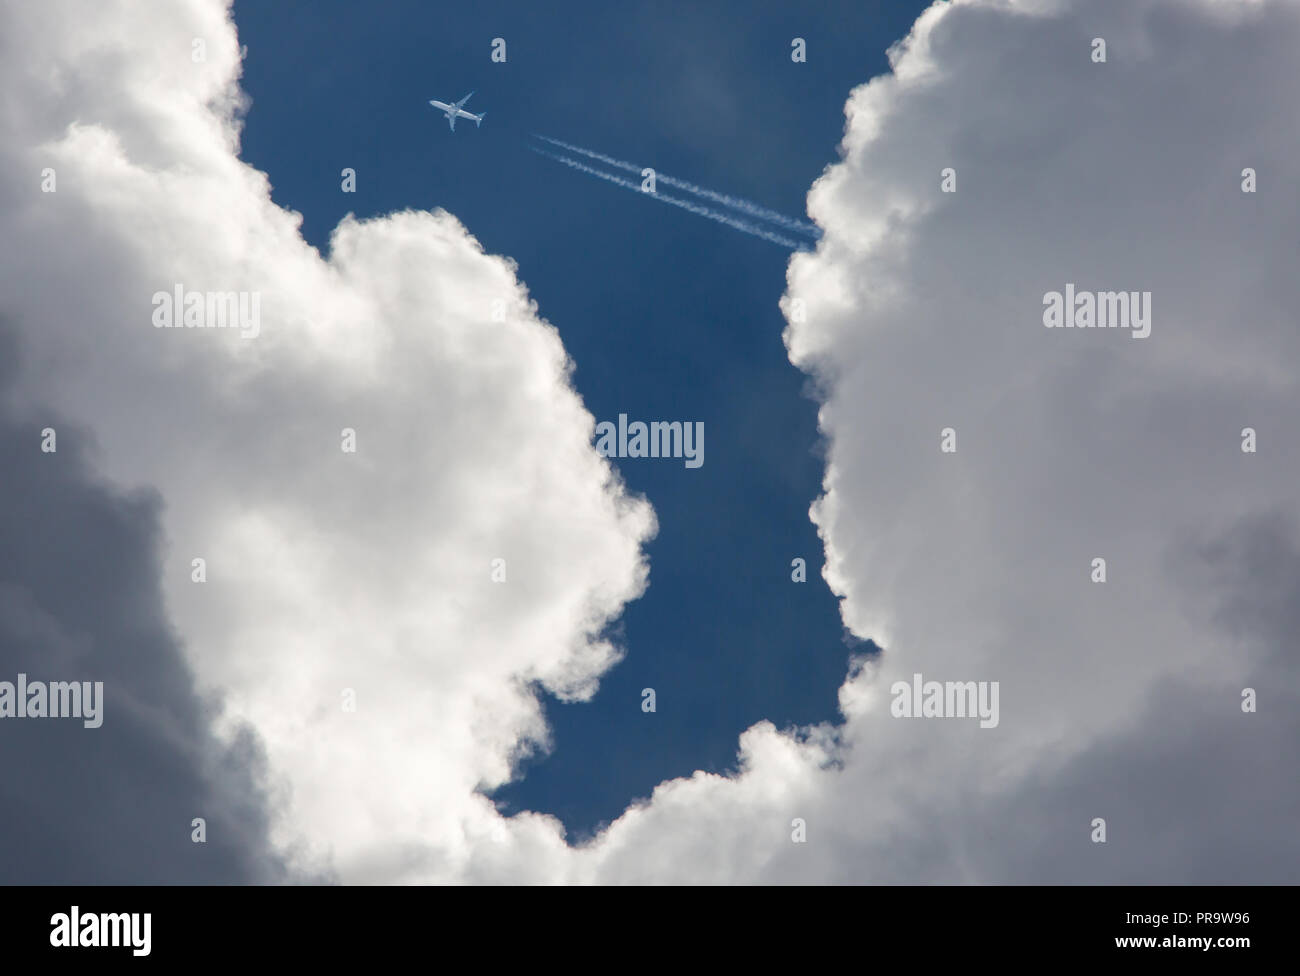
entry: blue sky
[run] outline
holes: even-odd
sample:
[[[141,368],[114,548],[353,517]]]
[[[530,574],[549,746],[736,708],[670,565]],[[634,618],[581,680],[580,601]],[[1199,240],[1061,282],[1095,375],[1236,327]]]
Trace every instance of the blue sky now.
[[[460,5],[236,2],[235,17],[248,56],[242,85],[251,98],[241,156],[270,175],[275,202],[303,213],[303,236],[325,253],[332,228],[349,210],[362,218],[407,208],[445,208],[462,220],[488,251],[509,256],[576,364],[574,383],[596,419],[692,420],[705,424],[705,464],[689,471],[679,461],[624,459],[618,465],[630,488],[647,496],[659,518],[647,595],[627,608],[617,638],[628,652],[588,704],[547,703],[555,750],[496,796],[503,808],[554,812],[578,838],[669,778],[732,768],[738,733],[765,717],[782,726],[832,719],[849,654],[835,601],[820,577],[822,546],[806,514],[822,478],[815,406],[784,352],[780,309],[788,251],[583,175],[529,152],[529,133],[545,133],[803,218],[808,185],[836,158],[847,92],[888,67],[884,51],[908,29],[925,3],[865,3],[794,11],[786,4],[573,5],[561,11],[526,3]],[[473,88],[468,110],[489,112],[481,129],[462,121],[453,134],[427,100],[455,101]],[[808,584],[790,581],[794,557],[808,560]],[[342,168],[357,170],[357,193],[340,192]],[[657,690],[657,713],[641,712],[644,687]],[[792,38],[806,39],[807,62],[790,60]],[[495,37],[506,39],[506,63],[490,62]]]

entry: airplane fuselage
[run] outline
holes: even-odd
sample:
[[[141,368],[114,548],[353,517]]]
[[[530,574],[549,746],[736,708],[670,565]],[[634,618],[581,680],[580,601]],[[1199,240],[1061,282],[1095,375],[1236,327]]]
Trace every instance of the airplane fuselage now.
[[[444,103],[438,100],[430,100],[429,104],[443,112],[448,121],[450,130],[454,131],[455,123],[458,118],[468,119],[475,122],[476,126],[480,125],[486,113],[475,114],[464,111],[463,106],[474,92],[471,92],[458,102],[453,104]]]

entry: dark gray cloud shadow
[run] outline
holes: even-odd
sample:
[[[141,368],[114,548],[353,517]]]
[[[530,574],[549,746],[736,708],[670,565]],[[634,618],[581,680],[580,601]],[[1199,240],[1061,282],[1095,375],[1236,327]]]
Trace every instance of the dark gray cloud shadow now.
[[[0,681],[14,682],[21,671],[32,680],[96,680],[104,682],[103,724],[92,730],[76,719],[0,718],[0,884],[254,883],[296,881],[268,841],[269,809],[264,754],[257,736],[246,728],[229,748],[212,733],[219,704],[201,699],[166,613],[160,585],[160,514],[164,502],[154,491],[118,492],[95,476],[88,434],[46,412],[17,409],[8,395],[18,369],[18,347],[11,330],[0,320],[0,543]],[[49,425],[57,430],[57,453],[40,452],[40,430]],[[191,842],[191,821],[198,816],[206,819],[206,844]]]
[[[1171,551],[1170,568],[1186,593],[1188,613],[1199,614],[1223,642],[1224,654],[1243,661],[1239,679],[1206,684],[1182,676],[1153,692],[1131,726],[1053,770],[1044,771],[985,810],[974,809],[960,833],[962,847],[979,880],[986,883],[1127,884],[1300,884],[1300,791],[1300,661],[1295,642],[1300,630],[1300,534],[1291,516],[1263,512],[1226,528],[1185,540]],[[1106,819],[1107,843],[1092,843],[1090,823],[1095,816]],[[1250,687],[1258,694],[1256,713],[1242,712],[1242,689]],[[924,871],[943,872],[933,861]]]

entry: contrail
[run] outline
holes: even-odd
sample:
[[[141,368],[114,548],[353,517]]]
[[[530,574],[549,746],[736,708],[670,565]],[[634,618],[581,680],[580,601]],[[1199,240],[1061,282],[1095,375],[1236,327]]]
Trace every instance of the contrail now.
[[[693,213],[726,225],[752,236],[796,250],[806,251],[810,249],[807,243],[790,239],[727,214],[721,213],[688,201],[662,194],[642,191],[639,184],[616,175],[610,174],[580,162],[530,145],[532,151],[568,166],[665,203],[680,207]]]
[[[724,194],[660,173],[656,172],[656,180],[689,193],[709,199],[728,207],[771,222],[791,230],[807,234],[819,239],[822,232],[816,225],[788,217],[778,212],[744,199]],[[618,168],[640,174],[643,168],[635,164],[542,135],[533,133],[536,138]]]

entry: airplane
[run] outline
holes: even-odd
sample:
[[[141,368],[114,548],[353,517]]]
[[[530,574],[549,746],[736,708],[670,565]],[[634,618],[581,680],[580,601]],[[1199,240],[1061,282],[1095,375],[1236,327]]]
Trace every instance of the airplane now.
[[[486,116],[486,112],[475,115],[464,110],[463,106],[475,92],[472,91],[455,104],[449,104],[436,100],[430,100],[430,104],[445,113],[450,128],[453,132],[457,118],[463,118],[475,121],[477,128]]]

